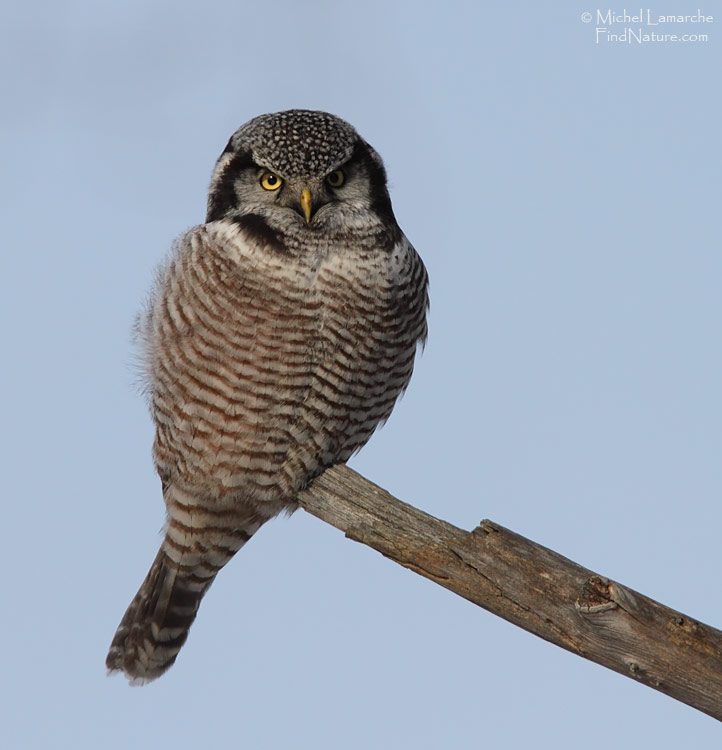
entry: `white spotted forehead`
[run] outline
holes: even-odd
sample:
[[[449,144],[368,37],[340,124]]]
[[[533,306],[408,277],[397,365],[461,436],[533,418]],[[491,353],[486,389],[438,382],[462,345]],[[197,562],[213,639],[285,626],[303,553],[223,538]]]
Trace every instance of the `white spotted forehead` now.
[[[232,138],[232,145],[235,151],[250,150],[254,161],[286,177],[325,175],[349,159],[359,138],[354,128],[343,120],[325,112],[302,110],[290,110],[277,113],[263,115],[253,119],[238,129]]]

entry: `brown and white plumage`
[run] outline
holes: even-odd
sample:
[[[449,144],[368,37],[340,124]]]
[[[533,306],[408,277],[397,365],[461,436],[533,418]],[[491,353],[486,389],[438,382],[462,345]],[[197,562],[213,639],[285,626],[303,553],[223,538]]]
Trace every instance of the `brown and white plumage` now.
[[[326,113],[296,110],[258,117],[236,131],[219,159],[211,182],[206,223],[183,234],[162,271],[140,327],[148,373],[151,411],[157,428],[153,453],[169,515],[166,535],[154,564],[118,628],[106,661],[109,670],[122,670],[132,681],[143,682],[159,676],[174,663],[203,596],[219,570],[266,520],[295,505],[296,493],[331,465],[347,460],[388,416],[411,376],[417,345],[426,337],[427,278],[423,263],[394,221],[382,160],[348,123]]]

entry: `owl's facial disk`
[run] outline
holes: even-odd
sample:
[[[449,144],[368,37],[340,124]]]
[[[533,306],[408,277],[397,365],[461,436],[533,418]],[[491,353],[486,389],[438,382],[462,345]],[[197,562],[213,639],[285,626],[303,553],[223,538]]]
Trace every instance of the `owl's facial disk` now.
[[[332,211],[348,198],[341,189],[345,182],[345,173],[338,168],[323,180],[316,178],[292,178],[285,180],[279,175],[273,175],[274,192],[278,192],[275,203],[279,207],[289,209],[303,217],[306,225],[310,225],[313,219],[322,208],[327,207],[323,216]],[[261,186],[264,187],[265,175],[261,179]]]
[[[249,155],[237,154],[227,156],[218,180],[211,187],[207,221],[249,214],[258,214],[273,223],[305,226],[310,229],[318,229],[339,223],[348,215],[374,214],[374,193],[379,190],[388,202],[388,196],[384,183],[375,189],[365,164],[353,159],[321,176],[304,176],[286,175],[267,164],[256,164]]]
[[[313,215],[318,208],[331,200],[332,196],[328,195],[326,191],[321,190],[317,180],[310,178],[285,179],[275,172],[263,171],[258,182],[265,191],[278,194],[274,197],[274,204],[281,207],[292,209],[304,217],[306,224],[310,223]],[[335,184],[342,185],[343,179],[338,179]],[[343,174],[339,169],[334,174]]]

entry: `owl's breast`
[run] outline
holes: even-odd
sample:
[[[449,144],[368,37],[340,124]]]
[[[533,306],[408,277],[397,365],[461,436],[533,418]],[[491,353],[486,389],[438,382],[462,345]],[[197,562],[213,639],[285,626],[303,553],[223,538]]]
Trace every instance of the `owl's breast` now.
[[[408,276],[388,254],[359,247],[355,253],[328,252],[319,260],[308,255],[293,258],[229,244],[201,227],[188,233],[168,266],[150,315],[152,406],[157,428],[155,455],[160,470],[211,486],[217,493],[249,493],[259,500],[293,496],[306,482],[330,464],[347,459],[388,415],[396,399],[409,380],[418,338],[423,335],[416,320],[409,319]]]
[[[312,394],[323,407],[328,417],[325,462],[344,461],[367,441],[378,425],[388,418],[397,399],[409,383],[418,344],[426,337],[427,281],[423,263],[404,237],[393,249],[363,245],[330,256],[318,272],[317,287],[323,303],[320,337],[325,343],[326,358],[318,363],[312,385]]]

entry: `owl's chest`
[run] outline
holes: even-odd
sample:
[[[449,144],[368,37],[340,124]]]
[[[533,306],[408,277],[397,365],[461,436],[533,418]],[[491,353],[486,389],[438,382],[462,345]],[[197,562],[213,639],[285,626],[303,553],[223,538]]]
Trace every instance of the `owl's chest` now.
[[[207,380],[209,386],[215,384],[215,376],[220,375],[226,383],[238,382],[259,392],[269,381],[284,386],[286,379],[295,380],[342,352],[343,359],[362,361],[376,339],[375,350],[384,344],[378,335],[379,327],[393,319],[394,285],[388,261],[378,252],[360,250],[354,253],[328,252],[320,257],[289,258],[280,254],[245,254],[238,259],[219,254],[216,258],[189,258],[170,269],[165,299],[161,301],[156,319],[156,331],[160,348],[172,352],[168,376],[175,380],[178,374],[170,371],[179,368],[196,370],[195,377]]]
[[[170,268],[154,311],[154,410],[160,442],[156,457],[184,455],[197,449],[206,458],[212,453],[214,466],[199,465],[195,470],[214,473],[219,465],[241,467],[252,456],[272,449],[280,465],[297,465],[293,446],[302,446],[315,461],[329,462],[345,457],[368,438],[378,422],[386,418],[399,392],[407,385],[418,333],[403,323],[404,286],[382,253],[360,252],[353,256],[333,252],[314,262],[281,256],[244,257],[240,263],[224,254],[180,257]]]
[[[236,323],[245,327],[252,321],[259,332],[288,341],[301,336],[312,351],[324,351],[328,346],[328,334],[333,331],[344,331],[349,335],[362,335],[366,328],[375,324],[379,315],[393,303],[394,285],[393,273],[387,258],[380,252],[361,250],[354,252],[332,250],[317,257],[310,255],[299,258],[264,258],[262,262],[240,263],[229,289],[229,305],[234,306]]]

